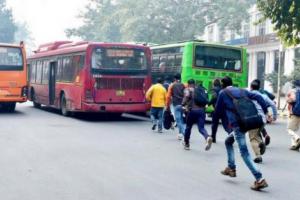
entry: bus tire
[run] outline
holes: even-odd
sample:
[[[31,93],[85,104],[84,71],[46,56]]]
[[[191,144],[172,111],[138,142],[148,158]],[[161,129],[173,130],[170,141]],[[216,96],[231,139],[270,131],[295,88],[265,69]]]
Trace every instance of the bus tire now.
[[[13,103],[6,103],[4,108],[5,112],[9,112],[10,113],[14,112],[16,107],[16,103],[15,102]]]
[[[31,95],[31,99],[33,103],[33,106],[36,108],[41,108],[41,104],[36,102],[36,98],[34,90],[32,88]]]
[[[71,112],[69,110],[68,112],[67,106],[67,102],[65,96],[64,92],[63,94],[62,92],[60,100],[60,104],[61,114],[64,116],[70,116]]]

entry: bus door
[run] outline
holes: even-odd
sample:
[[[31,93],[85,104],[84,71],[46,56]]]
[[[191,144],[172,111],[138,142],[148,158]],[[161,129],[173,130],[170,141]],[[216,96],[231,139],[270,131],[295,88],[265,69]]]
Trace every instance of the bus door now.
[[[55,100],[55,88],[56,78],[55,74],[56,76],[57,61],[53,62],[50,63],[49,76],[49,105],[53,105]]]

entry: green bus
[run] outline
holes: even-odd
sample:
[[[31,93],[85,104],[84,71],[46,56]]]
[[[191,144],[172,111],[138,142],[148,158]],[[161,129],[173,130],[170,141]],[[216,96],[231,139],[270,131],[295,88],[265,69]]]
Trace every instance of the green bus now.
[[[175,74],[180,73],[183,83],[187,83],[188,80],[192,78],[195,79],[196,83],[203,86],[209,91],[211,91],[213,80],[217,78],[221,78],[225,76],[230,76],[233,80],[234,85],[240,87],[244,88],[248,86],[247,54],[245,49],[243,48],[225,45],[208,43],[200,40],[194,40],[192,41],[187,41],[170,44],[155,45],[151,46],[152,54],[152,80],[154,81],[159,77],[171,82]],[[211,112],[213,108],[207,108],[207,112]]]

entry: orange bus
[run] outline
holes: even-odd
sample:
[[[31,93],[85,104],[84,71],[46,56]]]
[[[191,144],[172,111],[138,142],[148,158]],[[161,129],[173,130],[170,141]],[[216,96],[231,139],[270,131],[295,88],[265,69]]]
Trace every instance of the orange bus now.
[[[25,50],[23,42],[21,42],[20,45],[4,44],[0,43],[0,107],[2,111],[9,112],[14,112],[17,102],[27,102],[27,73],[26,58]]]

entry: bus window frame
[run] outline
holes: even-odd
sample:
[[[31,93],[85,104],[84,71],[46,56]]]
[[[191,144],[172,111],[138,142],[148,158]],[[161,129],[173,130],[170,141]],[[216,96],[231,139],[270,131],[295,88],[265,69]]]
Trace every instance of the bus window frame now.
[[[211,45],[205,44],[194,44],[193,47],[193,69],[200,70],[202,69],[209,70],[217,71],[226,72],[243,73],[244,68],[243,53],[244,55],[243,48],[230,47],[220,46],[214,46],[214,48],[221,48],[228,49],[232,49],[240,51],[241,55],[241,69],[239,70],[233,70],[217,69],[209,67],[201,66],[202,67],[197,67],[196,64],[196,47],[199,46],[211,47]]]
[[[22,64],[20,65],[0,65],[0,71],[4,71],[2,72],[9,71],[23,71],[25,70],[27,66],[24,65],[26,65],[26,61],[24,59],[25,53],[24,55],[22,47],[8,46],[0,46],[0,47],[4,48],[19,49],[21,54],[21,58]]]

